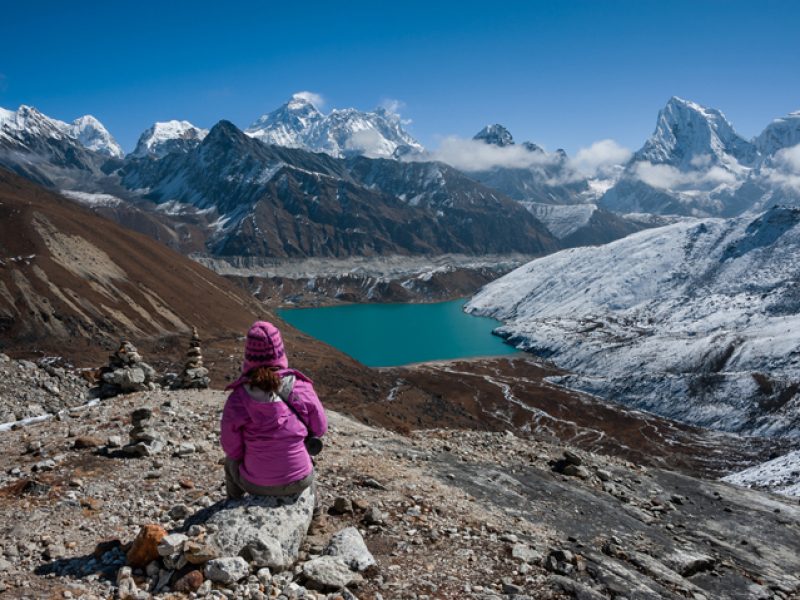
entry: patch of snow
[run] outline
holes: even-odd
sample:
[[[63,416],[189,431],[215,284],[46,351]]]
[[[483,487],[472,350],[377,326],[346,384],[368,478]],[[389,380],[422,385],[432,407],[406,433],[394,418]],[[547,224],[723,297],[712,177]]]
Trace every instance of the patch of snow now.
[[[593,204],[560,205],[529,202],[521,202],[538,220],[542,222],[555,237],[561,239],[569,235],[587,224],[597,209],[597,205]]]
[[[99,206],[110,207],[117,206],[124,204],[124,200],[112,195],[103,193],[92,193],[75,190],[61,190],[60,193],[67,198],[74,200],[83,205],[91,207],[101,207]]]
[[[800,450],[796,450],[787,454],[736,473],[726,476],[723,480],[743,487],[765,489],[788,496],[800,497]]]

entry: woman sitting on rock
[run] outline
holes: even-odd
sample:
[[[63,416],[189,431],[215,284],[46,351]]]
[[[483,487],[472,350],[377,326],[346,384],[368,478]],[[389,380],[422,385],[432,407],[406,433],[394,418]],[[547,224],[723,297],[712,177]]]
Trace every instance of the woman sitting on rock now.
[[[273,324],[263,321],[253,323],[247,335],[242,375],[238,380],[225,389],[232,390],[225,404],[221,424],[221,444],[226,456],[225,467],[226,490],[229,498],[239,498],[246,492],[253,495],[282,496],[297,494],[313,484],[314,478],[313,464],[303,441],[309,435],[320,437],[327,431],[326,415],[311,380],[298,371],[290,369],[280,332]]]

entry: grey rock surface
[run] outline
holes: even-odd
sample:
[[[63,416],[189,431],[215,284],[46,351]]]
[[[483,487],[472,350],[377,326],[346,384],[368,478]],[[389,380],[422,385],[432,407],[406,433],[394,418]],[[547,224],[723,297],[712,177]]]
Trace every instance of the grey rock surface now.
[[[377,563],[368,549],[363,538],[357,528],[350,526],[338,532],[333,536],[324,550],[324,554],[341,558],[350,568],[356,571],[363,571]]]
[[[288,567],[296,561],[300,547],[311,522],[314,504],[314,495],[310,487],[298,495],[282,497],[256,496],[247,496],[241,499],[221,502],[190,517],[185,521],[185,525],[205,524],[210,532],[206,540],[207,544],[216,550],[220,556],[238,556],[244,554],[258,565],[278,569]]]
[[[235,556],[213,559],[207,562],[204,569],[204,574],[206,578],[212,581],[225,584],[233,583],[242,579],[248,575],[249,571],[248,563],[241,557]]]
[[[317,587],[339,589],[344,588],[358,577],[341,558],[332,556],[324,556],[310,560],[303,565],[303,575],[310,583]]]

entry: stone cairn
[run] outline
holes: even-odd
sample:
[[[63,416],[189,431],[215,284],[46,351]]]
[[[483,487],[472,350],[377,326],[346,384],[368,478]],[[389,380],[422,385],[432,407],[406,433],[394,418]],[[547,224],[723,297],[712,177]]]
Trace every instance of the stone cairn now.
[[[131,414],[132,427],[129,434],[130,440],[129,444],[125,445],[122,450],[126,455],[137,457],[151,456],[160,453],[165,448],[166,442],[164,438],[159,432],[154,429],[152,420],[153,412],[150,408],[141,408],[134,410]]]
[[[189,348],[187,352],[185,364],[183,370],[172,386],[173,389],[204,389],[208,388],[210,384],[210,380],[208,376],[208,370],[203,365],[203,359],[200,346],[201,341],[196,327],[193,327]]]
[[[131,342],[123,340],[118,350],[109,356],[109,364],[101,369],[100,382],[98,393],[100,398],[107,398],[123,394],[156,389],[154,380],[156,373],[154,368],[143,361],[135,346]]]

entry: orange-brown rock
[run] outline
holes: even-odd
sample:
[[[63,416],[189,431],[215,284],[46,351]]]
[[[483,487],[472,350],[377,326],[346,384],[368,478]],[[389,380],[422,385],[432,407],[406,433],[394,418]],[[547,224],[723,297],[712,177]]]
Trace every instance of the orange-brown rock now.
[[[140,530],[127,554],[127,562],[131,567],[138,568],[142,568],[155,559],[159,558],[157,547],[161,540],[167,533],[165,529],[159,525],[155,524],[148,524],[143,526]]]
[[[199,570],[191,570],[176,581],[173,587],[174,591],[187,593],[194,592],[201,586],[204,580],[203,573]]]

